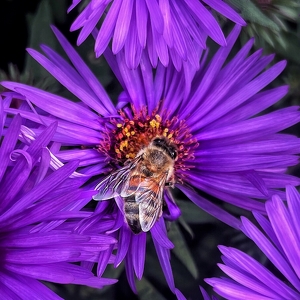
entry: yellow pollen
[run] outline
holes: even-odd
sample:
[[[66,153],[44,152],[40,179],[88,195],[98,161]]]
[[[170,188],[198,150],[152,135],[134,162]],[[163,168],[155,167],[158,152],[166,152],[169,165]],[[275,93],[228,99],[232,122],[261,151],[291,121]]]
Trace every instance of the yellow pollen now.
[[[151,126],[152,127],[158,129],[160,127],[160,123],[153,119],[149,122]]]
[[[122,151],[124,151],[122,150],[128,146],[128,142],[126,139],[124,142],[123,140],[120,144],[120,145],[119,149]]]
[[[168,113],[164,112],[161,117],[156,110],[151,114],[145,116],[146,108],[145,111],[137,112],[133,111],[134,115],[128,115],[124,112],[120,110],[120,114],[123,120],[113,118],[112,123],[115,127],[110,136],[108,132],[107,140],[110,142],[99,148],[99,151],[104,151],[103,148],[108,152],[109,157],[115,158],[117,163],[121,165],[126,163],[127,160],[134,159],[141,149],[149,145],[153,138],[163,136],[170,140],[168,141],[174,144],[178,151],[178,158],[174,167],[176,171],[177,180],[183,181],[186,175],[181,172],[178,172],[178,170],[186,171],[190,168],[195,167],[190,163],[194,158],[194,152],[198,145],[197,141],[193,138],[184,120],[179,122],[177,117],[174,117],[168,120]],[[114,151],[114,154],[109,153],[109,151]]]

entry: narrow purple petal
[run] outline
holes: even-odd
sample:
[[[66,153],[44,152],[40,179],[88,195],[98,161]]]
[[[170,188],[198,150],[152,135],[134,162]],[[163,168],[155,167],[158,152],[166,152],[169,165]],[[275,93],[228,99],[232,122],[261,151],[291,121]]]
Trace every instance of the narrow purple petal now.
[[[134,275],[134,271],[131,259],[130,260],[129,256],[126,256],[125,261],[125,268],[127,279],[132,290],[135,294],[137,294],[137,290],[136,288]]]
[[[260,294],[264,295],[270,298],[271,299],[279,299],[280,296],[273,290],[272,290],[270,286],[267,286],[265,282],[256,280],[247,275],[249,274],[245,274],[227,266],[220,264],[218,264],[219,268],[226,274],[234,280],[244,286],[249,288],[251,290],[255,291]]]
[[[169,287],[172,292],[175,293],[175,285],[172,271],[170,261],[170,250],[160,246],[156,241],[157,240],[153,239],[154,244],[159,260],[161,266],[166,279]]]
[[[208,294],[204,289],[204,287],[203,289],[200,285],[199,287],[201,292],[204,300],[211,300]]]
[[[77,42],[77,46],[78,46],[84,42],[94,29],[99,21],[99,20],[105,11],[106,7],[106,3],[98,6],[93,12],[89,18],[89,20],[84,20],[84,22],[80,22],[83,18],[84,14],[84,10],[73,23],[70,28],[70,32],[78,29],[81,27],[83,27],[78,37]],[[89,8],[87,7],[86,6],[85,10]]]
[[[54,135],[53,140],[59,142],[63,143],[65,145],[97,145],[102,137],[100,132],[90,128],[66,121],[62,120],[57,120],[58,127]],[[17,109],[5,109],[9,113],[16,114],[20,114],[22,117],[35,122],[42,125],[49,126],[54,122],[53,118],[44,117],[40,115],[33,113],[29,112],[21,111]],[[40,129],[31,128],[31,133],[33,132],[37,135],[41,134],[42,130]],[[21,127],[22,134],[24,134],[24,128]],[[28,136],[32,138],[32,135]],[[93,123],[98,123],[97,121]]]
[[[270,240],[280,252],[283,256],[284,254],[284,252],[280,243],[269,221],[263,215],[259,213],[254,211],[253,214],[253,215],[255,218]]]
[[[36,176],[35,185],[41,182],[45,177],[50,166],[51,157],[48,149],[46,148],[42,148],[42,150],[40,164],[37,175]]]
[[[132,14],[133,6],[133,0],[129,0],[127,1],[122,1],[121,5],[120,10],[123,13],[120,13],[117,19],[114,31],[114,33],[112,45],[112,50],[114,54],[118,53],[123,47],[125,43],[128,33]]]
[[[145,0],[146,4],[147,5],[150,17],[151,25],[153,25],[153,26],[158,33],[162,35],[163,33],[164,24],[162,15],[158,5],[157,1],[147,0]]]
[[[176,287],[175,290],[175,294],[178,300],[187,300],[180,290],[179,291]]]
[[[293,224],[294,229],[295,227],[295,235],[296,233],[298,237],[298,241],[300,238],[300,234],[298,228],[300,228],[300,221],[298,215],[299,210],[300,212],[300,196],[296,189],[292,186],[291,185],[287,185],[286,190],[288,205],[289,212],[292,218]]]
[[[70,6],[67,11],[68,13],[76,7],[81,1],[82,0],[72,0],[72,4]]]
[[[171,221],[177,220],[180,217],[181,213],[180,209],[177,205],[175,201],[172,196],[171,192],[168,189],[164,194],[164,199],[166,203],[168,209],[168,213],[164,212],[164,218]]]
[[[106,251],[102,251],[99,253],[99,257],[97,267],[97,276],[100,277],[102,276],[107,266],[112,254],[112,251],[114,247],[114,245],[110,245],[108,249]]]
[[[300,271],[300,255],[299,257],[300,249],[300,243],[298,234],[296,233],[292,223],[291,217],[288,211],[283,202],[279,197],[275,195],[272,199],[272,202],[266,202],[266,209],[271,223],[275,233],[283,248],[286,255],[298,277],[299,279]],[[297,289],[300,290],[300,286],[298,281]]]
[[[167,248],[165,249],[170,249],[174,248],[174,244],[168,239],[167,234],[165,230],[165,226],[163,218],[160,218],[154,225],[151,229],[151,235],[153,239],[155,239],[158,244],[162,247]]]
[[[225,2],[216,0],[203,0],[203,2],[204,2],[209,5],[209,6],[223,15],[227,18],[238,24],[243,26],[247,25],[246,23],[240,15],[232,8],[227,4]]]
[[[184,186],[180,184],[175,185],[184,193],[188,196],[188,198],[192,201],[198,206],[205,211],[214,216],[218,219],[231,226],[234,228],[239,229],[240,225],[241,225],[240,221],[231,215],[209,201],[205,199],[196,193],[195,191],[188,187]]]
[[[140,44],[142,48],[145,48],[147,40],[147,28],[148,16],[148,12],[147,7],[145,1],[137,1],[135,2],[136,8],[136,16],[139,16],[139,26],[137,26],[137,32]]]
[[[162,0],[160,1],[159,2],[159,7],[162,14],[162,16],[164,20],[164,29],[163,36],[168,46],[171,48],[173,47],[173,41],[172,24],[173,20],[170,7],[170,4],[168,0]]]
[[[186,4],[189,6],[191,14],[195,15],[202,29],[216,42],[222,46],[226,46],[226,40],[220,27],[218,23],[214,18],[210,12],[202,5],[200,1],[189,0],[185,0]]]
[[[196,86],[192,95],[190,99],[190,105],[185,107],[185,108],[182,112],[182,118],[184,118],[192,112],[201,107],[199,115],[203,115],[202,110],[207,108],[203,105],[201,105],[201,100],[200,98],[205,96],[207,91],[209,90],[216,76],[219,72],[221,70],[222,66],[227,58],[235,42],[238,37],[241,30],[240,26],[235,26],[227,38],[227,47],[221,47],[214,56],[210,62],[208,67],[205,71],[205,74],[200,83]]]
[[[287,94],[288,90],[288,86],[280,86],[282,87],[275,88],[271,90],[260,92],[248,99],[244,104],[215,121],[206,127],[206,129],[216,128],[230,123],[239,121],[244,120],[257,114],[268,108],[277,102]]]
[[[52,201],[46,201],[41,205],[36,205],[27,209],[11,218],[7,223],[7,228],[13,229],[18,228],[31,224],[35,222],[41,222],[47,217],[56,212],[64,209],[69,204],[74,202],[79,199],[83,199],[88,196],[89,199],[91,199],[94,192],[89,190],[88,192],[84,191],[79,192],[76,190],[74,191],[66,192],[57,197],[53,196]],[[59,223],[63,223],[63,221],[56,221]],[[59,225],[57,223],[56,227]]]
[[[132,235],[131,241],[131,245],[130,252],[134,270],[136,275],[139,280],[141,280],[142,276],[143,276],[145,259],[146,249],[146,233],[141,233],[141,234],[133,236]]]
[[[155,93],[154,88],[153,77],[152,72],[152,68],[148,60],[144,59],[143,59],[140,64],[141,68],[141,73],[143,81],[143,85],[145,92],[146,100],[146,104],[148,108],[148,114],[151,114],[156,107],[157,109],[157,104],[154,98]]]
[[[137,70],[129,70],[125,64],[124,65],[124,61],[121,56],[117,56],[117,60],[119,65],[119,69],[123,78],[126,90],[129,94],[131,100],[135,108],[139,111],[144,107],[146,106],[145,92],[144,89],[141,79]]]
[[[8,210],[3,214],[2,214],[0,218],[0,222],[6,220],[15,214],[23,210],[24,206],[27,206],[46,195],[52,190],[53,190],[68,178],[76,169],[78,165],[78,161],[73,161],[65,165],[55,172],[48,176],[46,181],[41,182],[39,185],[35,186],[32,190],[22,197]]]
[[[232,300],[254,300],[252,299],[261,300],[270,300],[270,298],[269,297],[265,297],[249,289],[238,284],[231,280],[227,280],[216,278],[212,278],[208,279],[204,280],[213,287],[214,291],[218,293],[219,295]]]
[[[18,299],[19,295],[22,295],[23,299],[27,299],[38,300],[40,299],[40,295],[43,295],[43,299],[56,300],[64,300],[55,293],[37,280],[26,277],[11,273],[11,272],[7,270],[5,274],[0,271],[0,282],[9,288],[13,292],[17,295],[14,299]]]
[[[97,57],[99,57],[104,51],[106,49],[113,34],[113,30],[114,30],[122,2],[121,0],[116,0],[114,1],[113,1],[111,6],[105,18],[97,36],[96,42],[95,45],[95,52]]]
[[[174,11],[174,17],[172,21],[172,31],[173,35],[174,49],[180,58],[185,61],[188,59],[187,54],[187,48],[186,39],[189,39],[189,37],[186,38],[184,37],[187,33],[184,28],[180,27],[183,25],[179,22],[179,18],[180,17],[176,16],[176,11]],[[173,50],[172,48],[171,52]]]
[[[2,82],[1,84],[7,88],[17,91],[23,95],[36,105],[43,108],[46,111],[54,115],[63,119],[93,128],[98,128],[92,123],[97,123],[97,115],[81,106],[62,97],[40,90],[36,88],[27,86],[23,84],[16,83],[10,82]],[[70,113],[64,114],[66,109]]]
[[[10,155],[13,150],[15,147],[17,140],[19,136],[21,125],[22,120],[20,116],[16,115],[13,119],[2,142],[0,149],[0,183],[5,173],[7,167],[10,161]]]
[[[116,111],[110,99],[105,90],[99,82],[95,75],[91,71],[87,66],[82,59],[62,34],[53,26],[52,29],[58,39],[78,72],[87,83],[90,87],[98,99],[101,99],[101,101],[95,101],[91,107],[98,111],[101,107],[102,111],[104,109],[109,113],[115,115]]]
[[[205,131],[199,133],[195,135],[199,140],[208,140],[220,138],[228,138],[238,136],[239,141],[249,140],[255,137],[265,136],[282,130],[295,124],[300,121],[300,114],[298,111],[298,107],[288,107],[265,115],[244,121],[240,122],[238,127],[236,124],[232,125],[224,126],[222,130],[217,130]],[[281,122],[274,123],[274,119],[280,119]]]
[[[126,227],[125,225],[121,227],[120,232],[120,237],[118,245],[118,249],[114,266],[115,268],[119,266],[125,257],[128,251],[132,236],[131,232],[130,231],[127,226]]]
[[[226,256],[230,258],[234,262],[235,262],[245,271],[255,278],[262,282],[271,289],[275,291],[281,296],[285,298],[285,295],[288,294],[293,297],[297,294],[289,287],[280,280],[276,278],[274,274],[267,269],[251,257],[245,254],[239,250],[222,246],[219,246],[220,251]]]
[[[243,227],[245,228],[244,233],[252,239],[265,254],[268,258],[279,270],[293,285],[299,289],[300,285],[300,281],[295,274],[286,260],[286,258],[282,256],[279,252],[263,234],[248,220],[242,216]]]
[[[247,84],[241,89],[236,92],[226,100],[223,106],[222,104],[222,109],[215,109],[212,114],[208,114],[197,123],[197,126],[194,126],[194,130],[196,131],[226,114],[231,111],[236,107],[254,95],[271,82],[282,72],[286,65],[286,61],[282,61],[273,66]]]
[[[29,176],[32,169],[32,164],[33,164],[31,156],[27,152],[20,150],[14,150],[10,155],[17,154],[17,159],[13,159],[16,161],[14,168],[11,171],[0,184],[0,196],[1,200],[0,207],[0,212],[3,213],[8,209],[14,206],[15,202],[13,201],[25,182],[26,182]]]
[[[259,191],[253,187],[249,188],[249,185],[240,185],[240,181],[235,182],[234,179],[230,182],[226,188],[221,187],[219,182],[226,182],[224,178],[227,178],[228,174],[221,176],[216,176],[218,177],[217,181],[214,177],[209,176],[204,180],[200,180],[203,182],[194,182],[194,186],[205,192],[210,194],[215,197],[219,199],[223,199],[227,202],[238,207],[243,208],[247,210],[255,210],[265,214],[265,205],[260,201],[254,200],[249,198]],[[238,176],[233,178],[238,179]],[[213,183],[211,178],[215,181]],[[260,196],[261,198],[261,194],[259,192]]]
[[[139,17],[139,26],[137,26],[137,22],[135,14],[133,14],[131,21],[130,28],[129,30],[131,34],[128,35],[124,45],[125,59],[126,65],[127,65],[129,69],[136,69],[141,61],[142,59],[143,53],[144,51],[141,45],[139,44],[138,39],[138,35],[137,28],[139,28],[141,19]],[[140,2],[144,2],[142,1],[137,1]]]

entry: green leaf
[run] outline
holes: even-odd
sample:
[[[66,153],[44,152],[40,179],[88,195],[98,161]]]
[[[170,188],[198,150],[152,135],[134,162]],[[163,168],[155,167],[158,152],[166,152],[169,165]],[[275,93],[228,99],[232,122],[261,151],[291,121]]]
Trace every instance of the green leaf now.
[[[38,50],[41,43],[45,44],[53,49],[55,49],[58,43],[50,27],[51,24],[53,24],[53,15],[51,7],[48,0],[42,0],[35,15],[31,15],[27,17],[28,23],[28,28],[30,28],[29,37],[29,47]],[[41,79],[41,78],[45,78],[50,76],[48,72],[33,59],[32,59],[30,55],[26,55],[25,70],[34,76],[34,80],[37,81]]]
[[[279,31],[280,29],[277,24],[265,15],[251,0],[226,0],[226,1],[241,12],[241,16],[247,21],[253,22],[266,27],[274,31]]]
[[[192,239],[194,238],[194,234],[191,228],[186,222],[182,216],[180,217],[179,217],[178,221],[179,223],[183,228],[188,233]]]
[[[116,268],[111,264],[108,264],[106,270],[105,268],[104,277],[111,278],[119,278],[121,274],[124,270],[124,265],[123,263],[121,264]]]
[[[55,21],[56,19],[59,23],[63,23],[66,21],[67,13],[67,4],[66,0],[62,0],[58,1],[51,1],[51,8],[53,12],[53,16],[55,17]]]
[[[140,279],[142,280],[136,282],[137,292],[138,290],[138,295],[140,300],[154,300],[152,299],[159,300],[166,300],[166,298],[162,296],[160,292],[145,278]]]
[[[288,31],[290,32],[282,32],[280,38],[281,36],[282,41],[281,43],[277,41],[274,48],[275,48],[277,53],[281,54],[284,58],[289,60],[298,64],[300,64],[300,55],[299,57],[300,50],[300,46],[299,37],[296,33],[292,32]]]
[[[216,219],[201,209],[193,203],[189,201],[178,200],[178,202],[176,199],[176,202],[181,211],[182,215],[182,216],[186,222],[192,224],[207,223],[211,223],[216,221]]]
[[[177,224],[176,223],[172,223],[172,225],[168,234],[169,238],[173,242],[175,247],[174,247],[172,251],[183,264],[189,271],[195,279],[198,277],[198,273],[195,262],[192,256],[184,238]]]

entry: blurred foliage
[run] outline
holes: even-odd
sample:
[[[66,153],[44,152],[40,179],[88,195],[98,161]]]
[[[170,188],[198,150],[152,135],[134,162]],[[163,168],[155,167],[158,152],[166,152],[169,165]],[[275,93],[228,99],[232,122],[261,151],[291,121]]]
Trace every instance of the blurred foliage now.
[[[84,6],[84,2],[70,13],[66,14],[67,7],[71,4],[71,0],[26,0],[1,1],[2,39],[5,50],[1,56],[1,62],[0,79],[19,81],[52,91],[76,101],[73,95],[64,88],[29,56],[25,54],[25,47],[29,47],[39,50],[39,44],[46,44],[60,53],[65,55],[48,25],[53,24],[59,28],[74,46],[79,32],[70,33],[69,28],[77,13]],[[220,260],[220,254],[216,245],[222,244],[238,248],[248,253],[265,264],[265,258],[257,247],[242,234],[218,221],[178,194],[176,198],[182,214],[177,223],[170,224],[169,236],[176,248],[172,251],[171,259],[176,285],[188,299],[201,299],[198,284],[210,290],[202,279],[209,277],[222,275],[216,265]],[[276,53],[276,60],[286,59],[288,63],[287,67],[281,76],[276,79],[273,85],[290,84],[290,93],[276,106],[299,105],[300,89],[300,36],[299,18],[300,8],[299,1],[269,0],[225,0],[239,11],[249,25],[243,29],[239,42],[235,46],[233,52],[237,52],[240,48],[252,35],[256,38],[255,48],[264,48],[265,53]],[[120,279],[116,285],[99,290],[77,286],[63,286],[46,283],[65,299],[139,299],[143,300],[158,299],[175,299],[174,295],[169,291],[150,237],[147,244],[147,253],[144,276],[142,280],[136,282],[139,295],[134,295],[128,284],[123,264],[116,269],[111,266],[106,269],[105,276]],[[93,52],[93,41],[90,37],[77,49],[80,54],[111,96],[115,101],[121,89],[103,58],[96,59]],[[232,22],[227,22],[222,16],[218,17],[226,34],[232,29]],[[210,56],[217,49],[216,45],[209,40]],[[240,213],[237,208],[225,206],[233,213]],[[299,176],[299,167],[293,168],[292,172]],[[17,34],[14,29],[14,25],[19,26]],[[298,131],[300,127],[295,127],[292,132]]]
[[[230,4],[238,10],[239,10],[242,16],[247,22],[247,27],[245,27],[244,32],[247,35],[241,38],[247,40],[249,36],[252,37],[252,36],[256,37],[256,44],[260,47],[264,48],[269,46],[273,49],[280,47],[287,50],[290,45],[290,39],[283,34],[285,33],[289,33],[292,28],[292,23],[297,23],[299,17],[300,7],[299,1],[271,0],[225,0]],[[300,46],[298,42],[298,47]]]

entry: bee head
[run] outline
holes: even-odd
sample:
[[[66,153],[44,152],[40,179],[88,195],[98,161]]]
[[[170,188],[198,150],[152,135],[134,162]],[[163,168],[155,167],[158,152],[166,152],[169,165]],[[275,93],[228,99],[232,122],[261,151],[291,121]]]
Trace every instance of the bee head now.
[[[163,137],[156,137],[152,142],[153,145],[166,151],[170,157],[174,160],[177,158],[177,150],[176,146],[170,143],[169,140]]]

